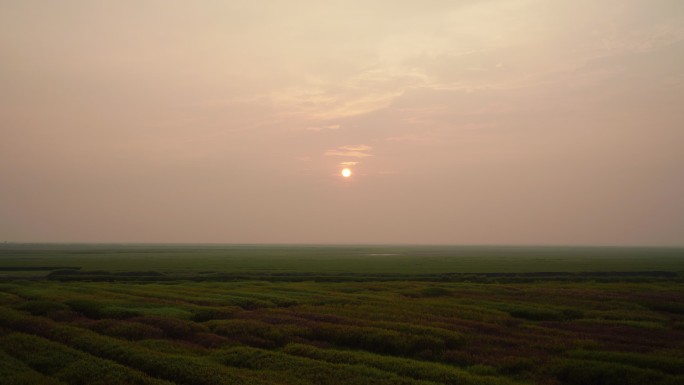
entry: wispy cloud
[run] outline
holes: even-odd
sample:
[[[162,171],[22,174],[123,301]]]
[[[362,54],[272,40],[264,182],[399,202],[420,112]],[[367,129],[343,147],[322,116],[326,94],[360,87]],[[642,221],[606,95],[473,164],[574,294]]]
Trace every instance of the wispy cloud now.
[[[407,135],[395,136],[385,138],[385,141],[396,142],[414,142],[425,141],[426,139],[425,135],[408,134]]]
[[[305,130],[309,131],[320,132],[318,131],[332,130],[336,130],[341,128],[341,125],[337,124],[331,124],[333,125],[328,125],[314,126],[306,127]]]
[[[283,116],[292,117],[301,117],[311,120],[330,120],[365,114],[384,108],[390,105],[394,99],[403,94],[403,89],[398,90],[388,86],[372,88],[358,86],[352,87],[338,86],[327,83],[288,88],[272,93],[271,100]],[[384,88],[392,88],[387,90]]]
[[[428,80],[422,70],[391,62],[371,65],[366,64],[359,66],[365,68],[341,78],[322,75],[306,77],[302,84],[272,91],[269,96],[272,103],[282,116],[304,118],[310,121],[320,121],[324,122],[349,117],[363,115],[389,107],[395,100],[403,95],[406,90],[425,86]],[[319,131],[317,124],[312,130]]]
[[[331,149],[326,151],[323,155],[330,156],[339,156],[356,157],[360,158],[372,156],[371,154],[367,153],[373,147],[363,144],[357,145],[349,145],[341,146],[335,149]]]
[[[347,145],[339,147],[339,149],[351,151],[367,151],[372,149],[372,147],[367,145],[359,144],[361,145]]]
[[[340,165],[347,166],[354,166],[360,163],[361,162],[351,161],[344,161],[346,162],[341,162]]]

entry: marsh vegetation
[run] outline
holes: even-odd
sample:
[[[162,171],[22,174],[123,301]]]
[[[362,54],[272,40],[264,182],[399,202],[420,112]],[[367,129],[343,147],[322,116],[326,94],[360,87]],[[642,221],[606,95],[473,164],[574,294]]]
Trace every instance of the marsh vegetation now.
[[[651,258],[650,265],[628,252],[624,257],[623,271],[602,269],[606,261],[598,257],[590,270],[580,251],[572,269],[572,250],[558,250],[543,262],[540,249],[524,255],[520,250],[474,250],[477,258],[465,251],[441,249],[388,247],[370,250],[355,248],[306,249],[297,247],[224,249],[224,260],[219,248],[188,250],[176,248],[92,248],[4,247],[0,259],[4,281],[0,282],[0,376],[5,384],[421,384],[684,384],[684,295],[680,252],[657,250],[641,259]],[[399,254],[390,256],[352,258],[370,253]],[[621,260],[614,249],[601,258]],[[301,260],[319,262],[303,270]],[[563,264],[570,267],[553,271],[547,266]],[[257,267],[272,260],[271,270]],[[345,252],[350,256],[344,269]],[[460,264],[462,271],[449,269]]]

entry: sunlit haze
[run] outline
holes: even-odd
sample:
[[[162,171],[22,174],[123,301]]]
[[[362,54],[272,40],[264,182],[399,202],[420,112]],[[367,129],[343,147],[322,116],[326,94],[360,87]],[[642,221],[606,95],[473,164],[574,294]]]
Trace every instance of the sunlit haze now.
[[[0,241],[24,242],[401,243],[433,244],[684,245],[684,0],[661,0],[269,1],[52,1],[4,0],[0,10]]]

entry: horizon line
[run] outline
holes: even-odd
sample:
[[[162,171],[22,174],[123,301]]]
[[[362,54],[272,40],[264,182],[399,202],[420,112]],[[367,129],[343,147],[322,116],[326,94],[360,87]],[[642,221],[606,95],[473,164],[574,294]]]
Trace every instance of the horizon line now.
[[[512,248],[657,248],[684,249],[684,245],[659,245],[637,244],[529,244],[516,243],[514,244],[500,243],[383,243],[367,243],[305,242],[254,242],[250,243],[246,242],[134,242],[112,241],[101,242],[77,241],[0,241],[0,246],[7,245],[87,245],[95,246],[100,245],[155,246],[165,245],[172,246],[262,246],[267,247],[271,246],[310,247],[384,247],[391,246],[414,247],[486,247],[497,248],[501,247]]]

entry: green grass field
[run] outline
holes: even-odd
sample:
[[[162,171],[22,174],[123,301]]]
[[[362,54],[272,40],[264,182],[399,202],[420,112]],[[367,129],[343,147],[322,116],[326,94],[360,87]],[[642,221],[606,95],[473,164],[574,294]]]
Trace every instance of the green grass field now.
[[[0,244],[0,267],[76,267],[86,270],[131,271],[155,271],[172,274],[233,273],[386,274],[410,275],[456,273],[592,272],[603,271],[667,271],[684,272],[684,248],[561,247],[416,246],[304,246],[261,245],[125,245],[87,244],[83,245],[55,244]]]
[[[0,383],[5,384],[401,384],[684,384],[684,249],[356,246],[116,245],[1,245],[0,249]]]

